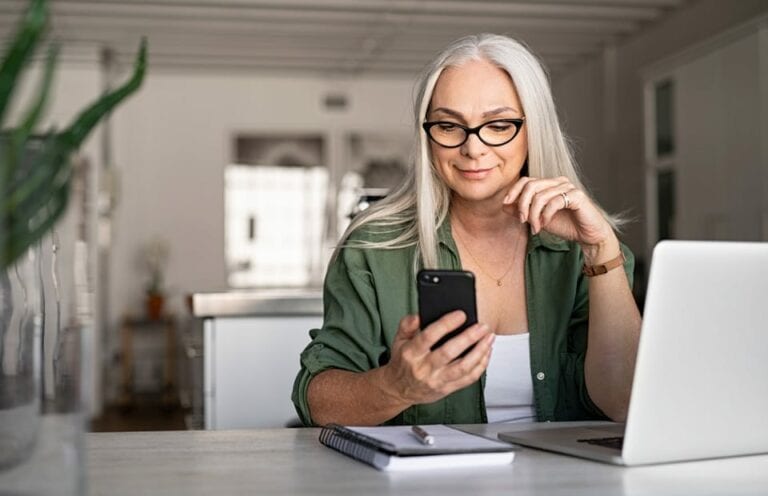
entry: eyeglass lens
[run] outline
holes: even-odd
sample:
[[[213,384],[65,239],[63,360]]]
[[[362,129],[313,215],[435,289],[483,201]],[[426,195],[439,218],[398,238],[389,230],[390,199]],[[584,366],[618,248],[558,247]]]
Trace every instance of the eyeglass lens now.
[[[469,129],[454,123],[448,122],[440,122],[436,123],[430,127],[429,133],[433,140],[444,146],[458,146],[464,143],[467,139],[468,131],[473,134],[477,133],[479,137],[486,145],[497,146],[502,145],[512,140],[518,131],[518,124],[508,121],[490,121],[475,129]]]

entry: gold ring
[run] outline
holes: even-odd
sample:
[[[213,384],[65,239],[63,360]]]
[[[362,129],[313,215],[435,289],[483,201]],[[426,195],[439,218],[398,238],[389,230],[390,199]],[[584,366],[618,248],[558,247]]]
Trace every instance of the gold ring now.
[[[566,193],[564,192],[560,193],[561,197],[562,196],[564,203],[564,208],[567,209],[569,208],[570,202],[570,201]]]

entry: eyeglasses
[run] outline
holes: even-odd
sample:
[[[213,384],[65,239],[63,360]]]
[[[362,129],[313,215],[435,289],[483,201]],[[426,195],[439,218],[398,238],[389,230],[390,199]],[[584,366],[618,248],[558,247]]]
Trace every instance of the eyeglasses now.
[[[439,145],[448,148],[455,148],[463,145],[471,134],[475,134],[485,145],[495,147],[507,144],[517,136],[526,118],[521,118],[492,120],[473,128],[467,127],[454,122],[442,121],[425,122],[421,125],[430,139]]]

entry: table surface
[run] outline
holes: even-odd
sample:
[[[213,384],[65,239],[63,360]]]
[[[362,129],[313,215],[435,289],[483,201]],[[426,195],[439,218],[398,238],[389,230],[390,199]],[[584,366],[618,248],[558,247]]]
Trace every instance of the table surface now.
[[[252,494],[361,495],[398,494],[423,496],[427,494],[460,495],[508,494],[523,495],[649,495],[768,494],[768,455],[743,457],[642,467],[626,468],[520,447],[512,465],[499,467],[448,469],[411,473],[385,473],[349,458],[321,445],[318,440],[319,429],[267,429],[261,430],[106,433],[87,434],[88,487],[90,495],[193,495]],[[466,429],[494,439],[498,432],[531,426],[493,425],[461,426]],[[558,427],[562,424],[533,424],[540,428]]]

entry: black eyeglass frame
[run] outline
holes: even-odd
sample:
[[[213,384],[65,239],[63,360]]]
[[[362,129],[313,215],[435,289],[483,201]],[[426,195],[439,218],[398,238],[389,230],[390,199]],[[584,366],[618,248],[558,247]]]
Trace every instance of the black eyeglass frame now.
[[[473,128],[467,127],[452,121],[436,121],[424,122],[422,126],[429,139],[444,148],[457,148],[465,144],[471,134],[475,134],[481,142],[487,146],[496,147],[505,145],[512,141],[519,133],[525,121],[525,116],[520,118],[500,119],[491,120]],[[516,129],[515,133],[507,140],[502,143],[492,144],[485,141],[480,134],[481,129],[489,125],[502,122],[514,124]],[[465,134],[464,140],[460,144],[450,146],[442,144],[433,137],[430,132],[431,128],[440,124],[449,124],[457,127],[463,130]]]

